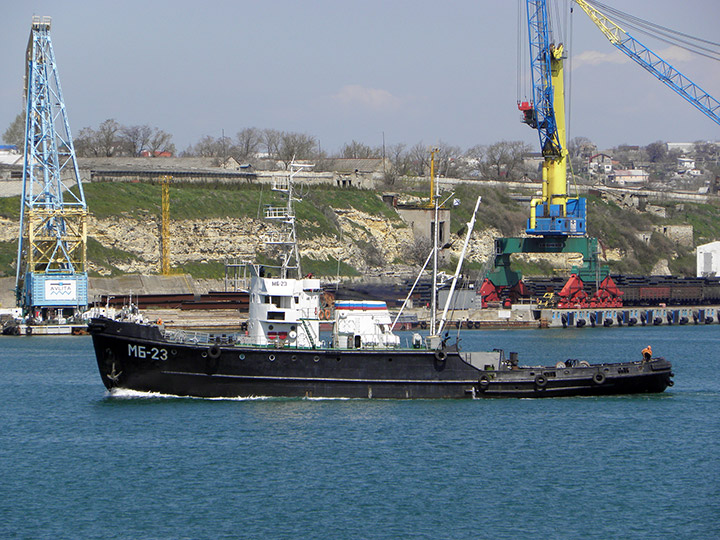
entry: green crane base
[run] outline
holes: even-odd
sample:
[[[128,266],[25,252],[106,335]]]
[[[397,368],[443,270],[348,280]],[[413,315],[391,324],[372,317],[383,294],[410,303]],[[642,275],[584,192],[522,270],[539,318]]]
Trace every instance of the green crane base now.
[[[607,266],[600,266],[598,255],[598,239],[590,237],[552,236],[542,237],[534,237],[496,238],[495,243],[495,269],[486,277],[497,287],[514,287],[522,278],[521,273],[510,269],[510,255],[517,253],[580,253],[583,258],[583,265],[579,268],[575,267],[570,271],[577,274],[583,281],[594,281],[599,275],[600,281],[610,273]]]

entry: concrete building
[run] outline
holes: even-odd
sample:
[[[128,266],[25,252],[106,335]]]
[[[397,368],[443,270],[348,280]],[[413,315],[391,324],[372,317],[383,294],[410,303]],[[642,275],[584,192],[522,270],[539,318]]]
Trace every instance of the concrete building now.
[[[696,247],[697,264],[696,273],[697,277],[711,277],[720,276],[720,241],[716,241]]]
[[[638,169],[631,169],[629,170],[616,170],[609,178],[613,183],[619,186],[638,187],[648,184],[649,175],[646,171]]]
[[[6,180],[15,179],[18,175],[16,174],[11,176],[11,172],[19,170],[21,178],[22,173],[23,159],[23,154],[19,152],[15,145],[0,145],[0,180]]]
[[[602,174],[608,174],[612,172],[613,168],[613,162],[612,157],[606,154],[601,153],[593,155],[589,159],[588,166],[589,170],[594,172],[598,172]]]
[[[678,245],[688,247],[692,247],[694,240],[694,229],[692,225],[660,225],[654,227],[654,230],[667,237]]]
[[[431,207],[426,207],[414,205],[403,205],[397,204],[396,209],[401,218],[406,223],[411,227],[415,240],[422,240],[432,243],[434,232],[434,209]],[[438,234],[439,245],[442,247],[450,238],[450,209],[441,208],[438,212],[438,219],[439,223]]]
[[[677,152],[681,154],[688,154],[692,153],[695,149],[695,142],[667,142],[667,150],[670,152]]]

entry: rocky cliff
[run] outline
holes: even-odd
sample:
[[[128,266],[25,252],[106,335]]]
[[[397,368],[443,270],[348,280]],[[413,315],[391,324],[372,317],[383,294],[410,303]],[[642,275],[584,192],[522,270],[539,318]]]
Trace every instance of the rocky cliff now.
[[[413,237],[412,229],[400,221],[366,213],[355,209],[333,209],[338,233],[313,236],[299,242],[301,256],[317,261],[341,261],[353,267],[363,274],[376,275],[388,272],[412,273],[417,271],[419,257],[424,260],[428,246]],[[265,220],[246,217],[202,220],[175,220],[170,223],[171,236],[170,249],[172,266],[179,270],[189,263],[221,263],[227,260],[254,260],[258,254],[266,253],[265,239],[275,226]],[[122,216],[100,219],[90,216],[88,227],[90,242],[97,241],[100,249],[89,249],[88,268],[91,273],[102,276],[120,273],[151,275],[157,273],[160,265],[160,222],[154,215],[143,218]],[[494,238],[501,235],[497,229],[490,228],[482,230],[474,230],[465,260],[482,266],[492,258]],[[0,217],[0,242],[16,242],[20,225],[16,221]],[[452,236],[443,256],[447,263],[459,257],[465,237]],[[568,256],[554,256],[551,262],[556,268],[569,268],[574,261]],[[526,260],[536,260],[539,256],[527,255]]]
[[[400,222],[372,215],[353,209],[334,210],[340,234],[325,234],[299,241],[300,255],[316,261],[340,260],[362,272],[370,272],[375,268],[410,262],[407,255],[416,245],[411,229]],[[200,263],[233,259],[249,260],[266,251],[265,239],[275,226],[262,220],[244,217],[220,219],[172,221],[170,228],[171,234],[170,248],[172,265],[178,267],[193,262]],[[106,260],[93,259],[89,261],[90,269],[102,275],[109,275],[114,267],[123,272],[144,274],[157,272],[160,256],[160,223],[155,219],[144,220],[125,217],[104,219],[90,218],[89,235],[118,256],[106,255]],[[468,260],[484,263],[492,253],[493,237],[498,231],[487,230],[474,233],[468,250]],[[455,238],[449,255],[459,256],[463,239]],[[13,239],[17,233],[17,224],[14,225]]]

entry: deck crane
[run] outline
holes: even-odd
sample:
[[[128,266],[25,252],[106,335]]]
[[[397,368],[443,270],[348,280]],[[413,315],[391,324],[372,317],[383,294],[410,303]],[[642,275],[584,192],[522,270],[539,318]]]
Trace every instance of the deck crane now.
[[[587,0],[572,0],[582,8],[601,31],[613,45],[641,66],[720,126],[720,102],[705,91],[650,49],[633,37]]]
[[[86,260],[87,222],[88,211],[85,200],[50,36],[51,18],[34,16],[27,48],[25,84],[26,112],[22,194],[16,277],[16,296],[18,305],[28,315],[45,318],[52,311],[57,317],[72,315],[86,308],[88,303]]]

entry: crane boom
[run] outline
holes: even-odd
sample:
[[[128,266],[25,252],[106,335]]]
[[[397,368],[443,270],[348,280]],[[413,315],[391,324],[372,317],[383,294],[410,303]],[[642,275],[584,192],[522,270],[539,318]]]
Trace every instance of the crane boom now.
[[[546,2],[542,0],[527,0],[526,5],[529,37],[532,82],[534,105],[534,116],[529,123],[539,131],[540,145],[544,155],[561,156],[562,148],[562,143],[559,139],[554,100],[554,91],[552,79],[553,63],[553,56],[559,57],[562,53],[556,54],[554,47],[550,42],[549,23]]]
[[[634,38],[604,14],[585,0],[574,0],[587,14],[613,45],[690,103],[720,126],[720,102],[714,98],[650,49]]]

